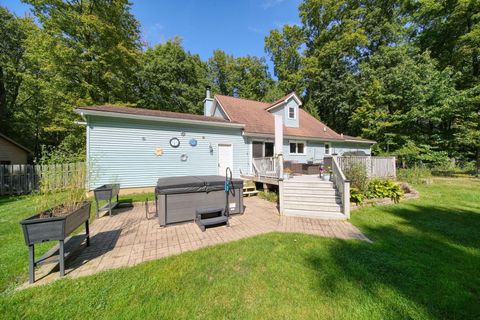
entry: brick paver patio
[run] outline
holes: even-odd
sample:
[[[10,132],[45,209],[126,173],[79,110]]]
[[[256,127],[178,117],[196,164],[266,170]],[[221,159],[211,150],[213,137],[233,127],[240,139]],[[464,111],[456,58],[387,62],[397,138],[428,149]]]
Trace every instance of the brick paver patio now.
[[[275,231],[280,232],[294,232],[346,239],[355,239],[369,241],[357,228],[347,221],[325,220],[306,218],[280,216],[274,204],[255,197],[244,199],[246,208],[244,215],[234,215],[231,219],[230,227],[222,226],[208,229],[203,233],[195,223],[187,223],[162,228],[155,217],[146,218],[144,205],[136,202],[133,207],[115,210],[115,214],[111,218],[107,215],[96,220],[91,226],[91,246],[80,249],[71,259],[66,262],[66,274],[70,277],[75,277],[93,274],[104,270],[135,265],[145,261],[156,259],[196,249]],[[37,273],[37,283],[45,283],[58,278],[58,272],[51,272],[52,266],[43,266]]]

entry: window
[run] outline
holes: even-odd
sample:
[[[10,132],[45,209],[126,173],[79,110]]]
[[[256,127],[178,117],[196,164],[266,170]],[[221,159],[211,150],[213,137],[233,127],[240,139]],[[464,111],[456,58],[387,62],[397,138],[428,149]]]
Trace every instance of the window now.
[[[290,142],[290,154],[297,154],[301,155],[305,154],[305,143],[303,142]]]
[[[288,110],[288,118],[291,119],[295,119],[295,107],[289,107]]]
[[[11,163],[11,161],[5,160],[0,160],[0,165],[10,165]]]
[[[274,155],[274,143],[270,142],[265,142],[264,147],[264,153],[265,157],[273,157]]]
[[[273,142],[253,141],[252,144],[252,157],[254,158],[273,157],[274,155],[274,144]]]
[[[329,143],[325,143],[324,148],[325,148],[324,151],[325,155],[330,155],[330,145]]]
[[[263,156],[263,142],[255,141],[253,141],[252,146],[252,154],[253,158],[262,158]]]

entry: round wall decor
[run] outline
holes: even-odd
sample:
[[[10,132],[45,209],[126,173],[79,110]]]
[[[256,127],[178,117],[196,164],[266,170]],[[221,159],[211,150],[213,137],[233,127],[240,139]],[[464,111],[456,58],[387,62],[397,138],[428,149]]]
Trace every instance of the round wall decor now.
[[[186,161],[188,160],[188,156],[186,154],[182,154],[180,157],[181,161],[185,162]]]
[[[190,138],[189,144],[193,147],[197,146],[197,140],[193,138],[191,140]]]
[[[180,146],[180,142],[178,138],[174,137],[175,138],[171,138],[169,142],[170,146],[174,148],[178,148]]]
[[[163,154],[163,149],[158,147],[159,148],[156,148],[154,153],[155,153],[156,156],[162,156]]]

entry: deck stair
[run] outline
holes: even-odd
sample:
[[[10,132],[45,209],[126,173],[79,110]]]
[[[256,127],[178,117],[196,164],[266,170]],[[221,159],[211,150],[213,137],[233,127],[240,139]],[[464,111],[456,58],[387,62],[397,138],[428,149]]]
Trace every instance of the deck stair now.
[[[342,211],[342,207],[340,195],[332,182],[322,180],[317,176],[299,176],[284,181],[283,188],[283,214],[287,216],[293,216],[308,217],[324,219],[335,219],[342,220],[347,218]]]

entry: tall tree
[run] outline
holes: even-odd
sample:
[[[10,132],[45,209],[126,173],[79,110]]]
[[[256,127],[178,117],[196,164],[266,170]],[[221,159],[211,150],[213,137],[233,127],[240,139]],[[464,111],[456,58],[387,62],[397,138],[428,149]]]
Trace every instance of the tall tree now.
[[[185,51],[178,37],[165,43],[146,50],[142,57],[141,63],[142,67],[138,74],[139,82],[139,105],[144,107],[158,109],[181,112],[201,113],[202,107],[202,102],[205,97],[204,89],[207,83],[206,79],[207,75],[206,64],[202,61],[198,55],[193,55]]]
[[[42,25],[43,29],[57,40],[55,50],[51,50],[52,62],[55,66],[57,74],[69,80],[71,89],[78,93],[79,103],[88,103],[126,102],[134,100],[134,93],[131,79],[136,71],[137,59],[140,52],[140,40],[139,23],[131,13],[131,3],[127,0],[112,1],[108,0],[63,1],[51,0],[24,0],[28,4],[32,5],[34,13]]]
[[[301,50],[306,40],[304,31],[301,27],[294,25],[293,26],[285,25],[282,31],[276,30],[272,30],[269,35],[265,38],[265,50],[270,56],[274,64],[274,72],[278,79],[280,88],[287,92],[295,91],[298,94],[303,94],[304,89],[303,82],[302,68],[304,63],[304,58]]]
[[[25,48],[24,43],[27,36],[28,28],[33,26],[33,22],[25,18],[19,18],[10,13],[6,8],[0,6],[0,31],[2,29],[0,45],[0,131],[9,134],[13,131],[12,124],[14,113],[23,79],[22,74],[25,68],[24,63],[24,58]]]
[[[271,92],[273,85],[273,81],[268,71],[268,67],[265,59],[252,56],[240,57],[235,57],[220,50],[215,50],[212,57],[208,61],[208,73],[209,81],[213,84],[215,92],[226,95],[236,96],[248,99],[259,100],[265,100],[267,93]]]

